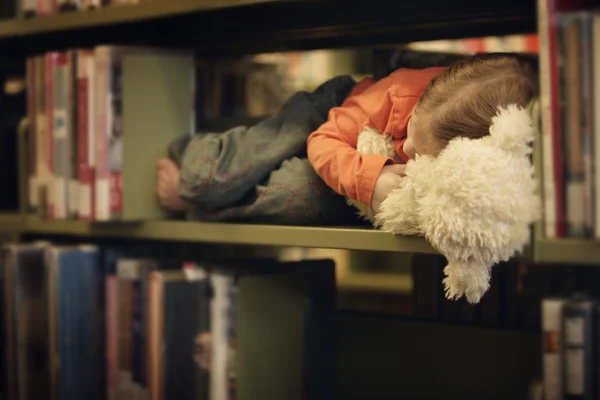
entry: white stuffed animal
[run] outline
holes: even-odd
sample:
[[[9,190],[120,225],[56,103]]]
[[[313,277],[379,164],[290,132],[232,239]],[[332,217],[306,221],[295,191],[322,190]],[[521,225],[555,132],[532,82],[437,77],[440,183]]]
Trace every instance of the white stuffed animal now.
[[[512,105],[505,108],[500,108],[490,127],[490,135],[479,139],[457,138],[451,141],[438,157],[420,156],[408,163],[401,187],[392,191],[377,214],[371,209],[353,201],[348,202],[358,208],[361,215],[383,230],[394,234],[423,235],[449,261],[444,270],[446,277],[443,281],[447,298],[456,299],[465,296],[470,303],[477,303],[489,287],[491,267],[495,264],[507,260],[523,249],[530,239],[530,225],[539,217],[541,206],[530,158],[532,150],[530,145],[534,138],[532,120],[527,110]],[[359,136],[357,148],[359,152],[395,156],[391,138],[367,127]]]

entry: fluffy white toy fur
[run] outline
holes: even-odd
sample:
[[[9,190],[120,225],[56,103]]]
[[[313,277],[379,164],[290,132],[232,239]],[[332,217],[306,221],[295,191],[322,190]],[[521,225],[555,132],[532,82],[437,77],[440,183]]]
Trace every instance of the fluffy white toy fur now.
[[[348,202],[358,208],[361,215],[383,230],[394,234],[423,235],[448,261],[443,282],[447,299],[457,299],[463,296],[471,303],[477,303],[489,288],[491,267],[502,261],[506,261],[523,249],[530,239],[530,226],[539,216],[541,206],[530,158],[532,150],[530,145],[534,138],[531,118],[527,110],[511,105],[506,108],[500,108],[490,127],[490,135],[479,139],[457,138],[451,141],[438,157],[418,156],[407,164],[405,177],[400,188],[393,190],[377,212],[352,200]],[[357,148],[362,153],[379,154],[396,157],[391,137],[366,127],[359,137]]]

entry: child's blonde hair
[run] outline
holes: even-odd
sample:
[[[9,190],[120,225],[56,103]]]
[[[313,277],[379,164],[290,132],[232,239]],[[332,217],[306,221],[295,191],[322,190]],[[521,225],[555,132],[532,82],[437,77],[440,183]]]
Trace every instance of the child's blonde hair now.
[[[452,138],[463,137],[475,139],[488,135],[492,117],[497,114],[499,106],[506,106],[510,104],[516,104],[522,107],[527,107],[530,101],[538,95],[538,79],[536,63],[532,57],[503,53],[491,53],[478,55],[457,62],[432,80],[420,98],[414,111],[422,129],[431,133],[429,137],[435,141],[438,148],[443,148]]]

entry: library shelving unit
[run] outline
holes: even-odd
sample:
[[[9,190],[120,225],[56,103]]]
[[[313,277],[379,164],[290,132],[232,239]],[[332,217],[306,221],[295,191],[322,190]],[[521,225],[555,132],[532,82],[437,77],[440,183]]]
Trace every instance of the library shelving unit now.
[[[0,49],[3,59],[18,59],[43,51],[110,43],[193,48],[209,56],[250,54],[277,51],[306,50],[442,39],[536,32],[536,9],[534,0],[500,0],[489,2],[474,0],[451,2],[443,0],[398,1],[382,0],[350,0],[341,2],[330,0],[154,0],[137,5],[114,7],[99,10],[21,19],[0,20]],[[425,239],[418,237],[400,237],[366,228],[274,226],[249,224],[225,224],[159,220],[134,223],[91,223],[63,220],[44,220],[17,211],[0,214],[0,235],[51,235],[89,238],[100,237],[260,246],[307,247],[395,252],[426,253],[431,254],[436,252]],[[588,242],[534,240],[532,253],[536,261],[551,262],[600,262],[600,246]],[[363,272],[355,275],[346,284],[349,289],[410,292],[413,282],[388,277],[382,278]],[[362,329],[347,322],[348,336],[340,346],[353,346],[362,342],[359,336]],[[346,379],[356,379],[364,369],[344,362],[343,354],[338,362],[345,365],[341,374]],[[390,343],[394,334],[406,338],[409,333],[390,330],[387,337]],[[386,355],[381,355],[391,370],[399,367]],[[414,328],[410,334],[422,336],[421,328]],[[459,337],[455,331],[448,331],[448,337]],[[459,365],[467,365],[469,357],[460,360]],[[374,373],[366,371],[363,380]],[[21,175],[21,186],[27,180]],[[495,333],[483,333],[491,338]],[[537,344],[537,337],[530,343]]]
[[[0,20],[0,45],[5,57],[15,57],[52,49],[104,43],[145,44],[196,47],[209,54],[233,54],[406,42],[416,40],[522,33],[535,31],[535,5],[533,1],[502,1],[496,2],[464,1],[459,5],[438,0],[395,2],[379,0],[369,2],[355,1],[338,2],[325,0],[192,0],[162,1],[158,0],[133,6],[110,7],[93,11],[61,14],[23,19]],[[361,250],[402,251],[433,253],[433,249],[422,237],[396,237],[370,229],[323,228],[229,224],[215,224],[169,221],[150,221],[134,224],[92,224],[76,221],[46,221],[33,217],[5,214],[0,216],[0,229],[34,233],[98,236],[123,236],[147,239],[229,243],[234,244],[319,247]],[[211,32],[209,38],[201,33]],[[159,31],[160,40],[154,40]]]

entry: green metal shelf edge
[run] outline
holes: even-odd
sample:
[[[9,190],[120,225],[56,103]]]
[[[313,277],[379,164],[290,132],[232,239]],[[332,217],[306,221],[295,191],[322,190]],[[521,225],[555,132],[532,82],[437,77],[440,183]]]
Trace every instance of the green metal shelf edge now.
[[[25,233],[125,238],[189,242],[219,243],[226,244],[303,247],[402,252],[437,253],[423,237],[397,236],[372,229],[320,227],[281,226],[249,224],[212,223],[162,220],[138,222],[100,223],[89,223],[80,221],[58,220],[44,220],[28,216],[21,231]]]
[[[539,239],[535,241],[533,261],[539,263],[563,263],[589,265],[600,265],[600,241],[596,241],[592,239]]]

